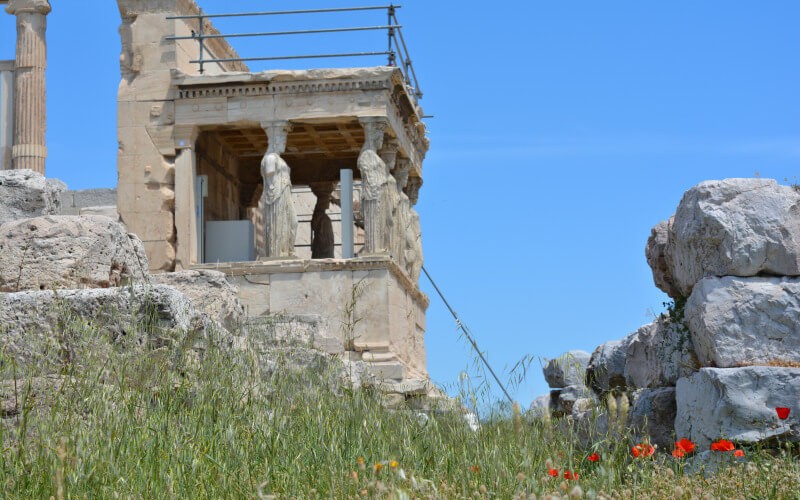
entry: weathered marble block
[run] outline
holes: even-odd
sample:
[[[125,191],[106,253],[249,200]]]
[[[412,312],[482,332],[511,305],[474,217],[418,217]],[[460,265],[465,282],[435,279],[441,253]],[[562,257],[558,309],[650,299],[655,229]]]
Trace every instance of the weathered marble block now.
[[[733,367],[755,364],[771,364],[800,363],[800,278],[747,278],[725,277],[704,279],[697,284],[686,305],[685,314],[699,362],[704,366],[719,367]]]
[[[12,292],[28,290],[47,290],[61,288],[100,288],[115,287],[127,280],[147,281],[148,262],[141,241],[135,236],[128,233],[122,224],[104,216],[43,216],[0,224],[0,292]]]
[[[800,368],[789,368],[758,366],[737,368],[703,368],[690,377],[679,379],[676,389],[677,412],[675,424],[676,436],[689,438],[701,448],[706,448],[713,441],[719,438],[726,438],[738,443],[781,440],[796,442],[800,441],[800,422],[795,412],[785,421],[779,421],[775,411],[776,407],[795,407],[800,398]]]
[[[61,193],[66,190],[66,186],[63,182],[53,179],[47,179],[40,174],[28,169],[21,169],[17,170],[6,170],[0,171],[0,225],[15,220],[40,216],[59,214],[61,209]]]

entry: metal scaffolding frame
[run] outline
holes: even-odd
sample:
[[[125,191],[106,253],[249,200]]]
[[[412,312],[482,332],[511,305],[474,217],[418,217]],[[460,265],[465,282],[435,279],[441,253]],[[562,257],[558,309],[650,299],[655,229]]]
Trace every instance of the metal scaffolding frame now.
[[[198,40],[199,57],[189,62],[199,65],[199,73],[203,73],[205,64],[214,63],[260,61],[377,56],[388,56],[388,66],[396,66],[401,69],[406,85],[417,99],[421,99],[423,95],[409,53],[396,12],[402,6],[392,4],[383,6],[374,6],[339,8],[232,13],[206,14],[201,10],[197,15],[167,16],[171,20],[197,20],[198,28],[189,36],[169,36],[166,40]],[[210,58],[205,55],[207,51],[204,45],[205,39],[249,37],[285,36],[385,30],[388,42],[387,51],[377,51],[270,56],[237,58]],[[263,16],[370,11],[385,10],[387,14],[387,24],[383,25],[283,31],[219,34],[204,34],[204,23],[205,19]]]

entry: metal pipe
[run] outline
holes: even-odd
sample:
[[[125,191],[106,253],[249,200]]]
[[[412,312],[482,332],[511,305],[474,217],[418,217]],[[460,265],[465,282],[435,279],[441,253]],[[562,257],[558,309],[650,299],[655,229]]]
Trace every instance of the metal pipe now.
[[[174,36],[166,37],[166,40],[182,40],[202,38],[202,39],[225,38],[248,37],[271,36],[293,35],[302,34],[311,34],[360,31],[379,30],[390,30],[403,27],[399,25],[388,25],[386,26],[375,26],[365,27],[343,28],[320,29],[310,30],[271,32],[252,33],[230,34],[217,34],[197,36]]]
[[[203,39],[204,35],[203,30],[203,13],[202,9],[199,9],[200,16],[198,24],[199,44],[199,73],[202,75],[204,72],[204,46]]]
[[[353,171],[350,169],[340,169],[340,179],[341,201],[340,199],[341,212],[342,258],[347,259],[353,258],[354,254],[354,240],[353,235],[354,227],[353,204]]]
[[[239,13],[221,14],[203,15],[203,17],[208,18],[243,17],[248,16],[283,15],[288,14],[298,14],[319,13],[344,12],[378,10],[387,9],[391,7],[395,9],[403,7],[400,5],[394,5],[390,6],[369,6],[363,7],[341,8],[321,9],[299,10],[275,11],[257,12]],[[200,17],[199,15],[186,15],[182,16],[170,16],[166,19],[194,19]]]
[[[231,62],[242,61],[260,61],[279,60],[300,59],[323,58],[348,57],[369,56],[387,55],[386,52],[365,52],[361,53],[347,53],[333,54],[311,55],[280,56],[272,57],[237,58],[205,59],[204,62],[209,63]],[[200,60],[193,60],[189,63],[200,63]]]

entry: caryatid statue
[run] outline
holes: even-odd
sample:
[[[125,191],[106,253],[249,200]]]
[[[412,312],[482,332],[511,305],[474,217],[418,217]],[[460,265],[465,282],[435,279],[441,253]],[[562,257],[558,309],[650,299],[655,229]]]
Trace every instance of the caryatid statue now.
[[[261,162],[261,172],[264,187],[261,202],[264,212],[265,244],[264,257],[286,257],[294,255],[294,247],[298,223],[292,199],[291,188],[290,168],[280,155],[285,151],[288,133],[291,127],[289,123],[285,121],[262,123],[268,137],[268,149]]]
[[[360,172],[362,181],[361,202],[364,219],[365,241],[363,254],[386,253],[390,251],[391,216],[393,208],[390,182],[391,176],[386,164],[381,158],[378,153],[383,144],[385,127],[387,123],[385,118],[364,118],[360,120],[365,132],[365,141],[358,158],[357,165]]]
[[[405,257],[406,268],[414,284],[418,281],[423,263],[423,257],[421,237],[421,228],[419,215],[413,208],[409,208],[405,237],[406,244]],[[421,183],[421,179],[417,177],[408,178],[407,185],[408,198],[411,206],[416,204]]]
[[[411,208],[410,201],[404,190],[406,186],[408,178],[410,166],[410,160],[403,158],[398,158],[395,163],[395,168],[391,171],[396,185],[396,201],[394,213],[394,218],[395,224],[393,234],[393,240],[392,253],[397,263],[400,267],[405,269],[407,266],[406,256],[407,238],[406,233],[410,218],[410,212]]]
[[[15,80],[14,136],[12,151],[13,169],[30,169],[44,175],[47,150],[45,141],[46,123],[46,97],[45,74],[47,61],[46,50],[46,16],[52,10],[48,0],[10,0],[5,12],[16,16],[17,38],[16,43]]]

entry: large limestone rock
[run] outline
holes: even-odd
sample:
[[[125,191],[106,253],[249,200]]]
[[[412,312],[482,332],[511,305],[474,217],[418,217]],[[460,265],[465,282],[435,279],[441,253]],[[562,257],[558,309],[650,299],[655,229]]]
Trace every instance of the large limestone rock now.
[[[156,274],[151,277],[151,282],[169,285],[177,289],[189,298],[195,307],[223,325],[231,331],[240,325],[244,318],[245,314],[244,308],[238,300],[238,292],[236,288],[229,284],[222,272],[210,270],[187,270],[183,271]]]
[[[657,287],[673,298],[680,297],[680,292],[675,285],[671,272],[667,254],[670,227],[673,221],[672,217],[670,220],[660,222],[651,230],[651,234],[647,241],[645,253],[648,264],[652,270],[654,282]]]
[[[756,364],[778,364],[795,363],[800,365],[800,278],[747,278],[726,277],[702,279],[696,286],[686,305],[685,314],[699,361],[703,366],[720,367],[733,367]]]
[[[773,179],[731,179],[703,182],[687,191],[679,205],[670,228],[666,256],[675,286],[682,296],[688,296],[697,282],[707,276],[750,276],[763,275],[800,276],[800,195],[790,187],[778,185]]]
[[[0,171],[0,225],[15,220],[46,215],[60,214],[61,205],[61,193],[66,190],[66,186],[63,182],[52,179],[47,179],[40,174],[28,169],[6,170]]]
[[[150,348],[156,348],[175,342],[183,342],[187,349],[196,349],[213,335],[216,340],[230,337],[223,328],[193,308],[190,301],[180,291],[165,285],[137,285],[128,287],[96,289],[47,291],[34,291],[0,294],[0,351],[17,359],[21,366],[27,363],[55,365],[66,357],[79,364],[81,355],[101,356],[103,350],[113,345],[123,346],[134,351]]]
[[[586,368],[591,356],[589,353],[579,350],[574,350],[566,353],[554,359],[548,361],[543,370],[545,378],[551,388],[562,388],[577,385],[584,386]]]
[[[624,392],[627,388],[625,373],[627,350],[631,340],[630,336],[622,340],[609,341],[598,347],[592,354],[586,370],[586,383],[596,394],[602,397],[609,391]]]
[[[127,233],[123,225],[104,216],[43,216],[0,224],[0,292],[12,292],[28,290],[46,290],[60,288],[103,288],[119,286],[125,279],[147,280],[148,263],[141,241],[134,235]]]
[[[724,437],[738,443],[768,441],[800,441],[800,421],[794,413],[785,421],[778,421],[775,407],[793,407],[800,401],[800,368],[787,368],[760,366],[738,368],[703,368],[690,377],[679,379],[676,389],[677,412],[675,425],[676,437],[688,437],[701,448],[705,448],[714,440]]]
[[[682,322],[672,321],[666,317],[659,317],[656,321],[642,327],[633,334],[628,341],[624,371],[626,384],[630,387],[639,388],[650,388],[674,386],[678,379],[690,375],[699,367],[693,348],[691,337],[688,329]]]
[[[655,389],[641,389],[633,393],[633,402],[629,417],[629,425],[638,441],[648,438],[651,443],[657,445],[663,449],[669,449],[674,442],[674,426],[676,415],[676,389],[672,387],[662,387]]]

